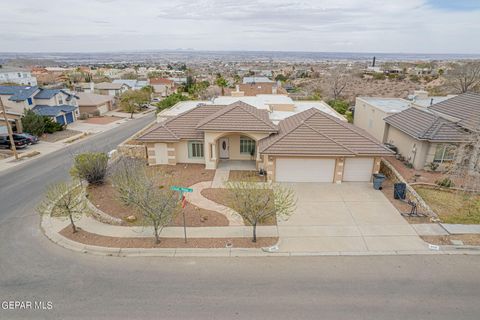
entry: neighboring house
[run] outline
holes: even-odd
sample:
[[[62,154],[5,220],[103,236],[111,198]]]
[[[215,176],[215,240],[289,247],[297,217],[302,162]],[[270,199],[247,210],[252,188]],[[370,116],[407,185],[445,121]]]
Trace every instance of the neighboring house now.
[[[164,78],[150,78],[149,81],[150,85],[154,88],[154,93],[163,97],[165,97],[169,95],[174,92],[175,88],[175,84],[173,80],[168,79]]]
[[[117,83],[101,82],[103,83],[98,83],[94,85],[94,93],[105,95],[109,95],[113,97],[118,97],[123,93],[128,90],[132,88],[131,87],[125,84],[121,83]]]
[[[384,119],[387,124],[385,141],[397,147],[399,153],[416,169],[425,169],[432,162],[440,165],[438,170],[444,170],[454,158],[457,146],[469,140],[471,132],[477,132],[480,127],[480,94],[465,93],[425,108],[417,107],[412,107],[399,113],[389,116]]]
[[[267,77],[262,76],[258,77],[253,76],[249,77],[244,77],[243,80],[243,84],[248,84],[265,83],[271,83],[275,82],[271,80]]]
[[[8,112],[23,114],[25,109],[30,109],[39,114],[49,116],[55,121],[65,124],[75,121],[79,115],[78,110],[77,96],[65,90],[59,89],[45,89],[34,86],[0,86],[0,97]],[[55,107],[58,112],[53,116]]]
[[[102,95],[91,93],[84,92],[80,92],[76,94],[78,97],[78,103],[80,115],[85,113],[91,115],[96,115],[94,114],[102,115],[109,111],[113,110],[114,101],[114,97],[107,95]]]
[[[18,133],[22,133],[23,129],[21,119],[22,114],[21,114],[14,112],[7,111],[6,113],[8,122],[9,122],[13,131],[14,132]],[[7,127],[5,120],[5,115],[4,117],[3,111],[0,110],[0,133],[4,133],[8,132]]]
[[[449,99],[456,96],[454,95],[442,96],[429,96],[427,91],[420,90],[415,90],[413,95],[409,95],[408,99],[396,98],[372,97],[356,97],[354,116],[354,125],[358,126],[376,138],[379,142],[386,142],[386,125],[384,118],[388,116],[405,110],[411,107],[427,108],[432,105]]]
[[[0,67],[0,83],[15,83],[20,85],[37,86],[37,79],[31,74],[30,70],[21,68],[10,67],[6,66],[7,67]]]
[[[380,157],[393,154],[392,152],[377,142],[364,131],[336,117],[314,108],[308,109],[281,120],[277,126],[270,118],[270,111],[240,101],[227,105],[218,105],[200,104],[195,107],[162,122],[138,137],[137,140],[146,144],[149,165],[165,164],[174,165],[178,163],[203,163],[207,169],[216,169],[220,162],[237,161],[249,161],[255,164],[258,169],[262,168],[267,171],[268,180],[290,182],[319,182],[370,181],[372,174],[378,172],[380,164]]]
[[[274,82],[266,82],[260,83],[254,83],[242,84],[236,85],[235,91],[230,89],[226,90],[226,95],[238,97],[245,96],[254,96],[262,94],[282,94],[286,95],[289,93],[285,89],[281,87],[281,85]]]
[[[112,84],[113,83],[118,84],[123,84],[127,86],[133,90],[139,90],[149,85],[148,81],[144,80],[139,80],[121,79],[116,79],[118,80],[113,80]]]

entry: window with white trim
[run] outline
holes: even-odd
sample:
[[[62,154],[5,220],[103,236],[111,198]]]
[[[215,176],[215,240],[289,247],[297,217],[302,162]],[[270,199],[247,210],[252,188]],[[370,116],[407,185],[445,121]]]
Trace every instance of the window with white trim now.
[[[256,145],[255,140],[252,139],[244,136],[241,136],[240,139],[240,153],[243,154],[250,154],[250,155],[255,152],[255,147]]]
[[[436,146],[436,149],[433,162],[440,163],[446,162],[453,161],[455,156],[456,147],[455,145],[447,144],[440,144]]]
[[[188,157],[194,159],[199,159],[204,158],[204,143],[200,141],[189,141],[188,144]]]

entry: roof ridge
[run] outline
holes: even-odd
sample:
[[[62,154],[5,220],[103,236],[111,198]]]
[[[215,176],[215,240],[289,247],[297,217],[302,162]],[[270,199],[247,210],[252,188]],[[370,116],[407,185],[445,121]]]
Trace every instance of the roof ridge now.
[[[202,119],[196,126],[196,128],[198,128],[203,125],[211,121],[216,119],[227,112],[229,105],[225,106],[219,110],[210,115],[205,118]],[[197,109],[195,108],[194,108],[190,110]]]
[[[291,128],[286,132],[282,134],[277,134],[276,136],[272,137],[272,141],[268,142],[268,146],[262,150],[264,151],[271,147],[274,143],[276,143],[280,141],[289,134],[296,129],[308,119],[314,115],[314,113],[310,114],[312,115],[308,115],[308,117],[299,121],[299,123]],[[291,118],[301,114],[303,112],[299,113],[290,117]],[[284,118],[280,123],[283,121],[287,120],[289,118]],[[302,111],[305,112],[311,109],[306,109],[308,110]],[[265,139],[269,138],[268,136],[267,138],[263,138]]]
[[[341,143],[336,141],[332,138],[326,134],[321,132],[317,130],[307,123],[305,122],[304,124],[314,131],[325,137],[330,140],[336,144],[349,151],[353,153],[353,154],[357,154],[358,153],[349,148]]]
[[[250,110],[249,109],[248,107],[254,108],[258,111],[261,111],[255,107],[240,101],[240,103],[239,107],[243,108],[242,109],[250,114],[270,127],[276,130],[277,130],[277,128],[271,121],[267,121],[263,119],[254,112],[251,111],[254,109]],[[244,106],[245,107],[248,106],[245,110]],[[267,110],[266,112],[268,112]],[[268,114],[267,115],[268,117]]]

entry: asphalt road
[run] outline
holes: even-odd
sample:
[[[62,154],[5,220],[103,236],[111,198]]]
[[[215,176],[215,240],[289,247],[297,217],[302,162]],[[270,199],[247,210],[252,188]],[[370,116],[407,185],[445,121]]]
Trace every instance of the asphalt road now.
[[[57,180],[67,179],[72,154],[92,149],[110,151],[118,143],[146,124],[151,118],[132,121],[123,126],[71,146],[65,151],[57,152],[16,168],[11,172],[0,174],[0,319],[276,319],[480,319],[480,256],[441,256],[437,255],[417,256],[235,258],[126,258],[100,257],[75,253],[58,247],[45,238],[39,230],[39,219],[34,209],[42,194],[45,185]],[[52,302],[53,310],[2,310],[7,306],[4,301]]]

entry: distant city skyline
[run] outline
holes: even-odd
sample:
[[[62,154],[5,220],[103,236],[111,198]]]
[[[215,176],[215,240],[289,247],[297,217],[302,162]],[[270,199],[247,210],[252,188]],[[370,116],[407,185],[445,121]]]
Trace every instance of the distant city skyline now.
[[[413,0],[391,1],[367,0],[348,0],[342,1],[326,0],[294,2],[290,0],[255,0],[245,3],[241,1],[189,0],[154,1],[142,0],[87,0],[79,1],[3,0],[0,4],[0,52],[93,52],[167,50],[179,48],[190,48],[196,50],[245,51],[358,52],[399,53],[453,53],[480,54],[480,42],[472,40],[480,38],[480,2],[473,0]]]

